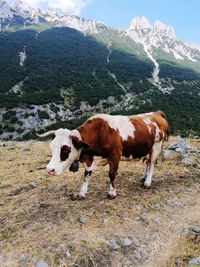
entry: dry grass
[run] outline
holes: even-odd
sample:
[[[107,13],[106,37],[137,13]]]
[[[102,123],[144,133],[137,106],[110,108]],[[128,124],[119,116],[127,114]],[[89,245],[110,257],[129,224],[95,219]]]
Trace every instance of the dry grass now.
[[[77,194],[84,172],[83,168],[76,174],[66,172],[62,177],[51,177],[46,174],[45,167],[50,158],[49,146],[48,142],[19,142],[12,146],[4,146],[0,144],[0,234],[0,252],[6,256],[5,266],[23,266],[17,255],[25,255],[26,266],[35,266],[36,259],[44,259],[52,266],[122,266],[131,255],[137,252],[138,248],[132,246],[128,248],[123,248],[118,252],[112,251],[109,246],[109,241],[114,238],[120,242],[125,237],[136,237],[139,242],[138,247],[145,245],[150,253],[141,265],[153,267],[160,266],[177,266],[177,258],[185,259],[190,256],[200,254],[192,239],[182,239],[180,234],[183,228],[193,222],[200,221],[200,213],[199,209],[200,201],[199,193],[200,189],[200,172],[196,165],[186,168],[181,165],[179,157],[164,161],[159,160],[154,177],[153,185],[150,190],[146,190],[141,187],[140,179],[143,173],[142,163],[121,162],[117,180],[118,197],[113,201],[106,199],[108,183],[107,167],[94,173],[89,189],[89,193],[84,201],[73,200],[72,196]],[[87,221],[83,224],[79,222],[82,216]],[[199,142],[191,140],[194,145],[200,146]],[[108,225],[103,223],[104,218],[108,218]],[[31,184],[34,180],[37,184],[35,189]],[[159,223],[155,221],[159,217]]]

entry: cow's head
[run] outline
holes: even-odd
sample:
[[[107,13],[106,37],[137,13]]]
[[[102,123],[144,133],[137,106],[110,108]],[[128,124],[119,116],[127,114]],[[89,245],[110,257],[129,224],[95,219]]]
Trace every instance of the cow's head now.
[[[54,131],[50,131],[46,133],[37,136],[41,137],[45,137],[51,135],[54,137],[50,144],[50,148],[52,153],[52,157],[50,161],[46,167],[48,173],[52,175],[61,175],[65,169],[69,169],[70,167],[70,170],[74,171],[74,168],[77,168],[77,164],[76,162],[79,158],[82,149],[88,147],[87,143],[82,142],[80,133],[76,130],[71,131],[66,129],[60,129]]]

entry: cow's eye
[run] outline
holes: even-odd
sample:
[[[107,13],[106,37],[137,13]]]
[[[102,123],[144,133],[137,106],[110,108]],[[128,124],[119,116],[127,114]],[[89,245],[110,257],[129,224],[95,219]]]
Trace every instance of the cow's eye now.
[[[65,161],[69,156],[69,154],[71,150],[71,148],[65,145],[63,146],[62,146],[60,154],[60,157],[61,161]]]

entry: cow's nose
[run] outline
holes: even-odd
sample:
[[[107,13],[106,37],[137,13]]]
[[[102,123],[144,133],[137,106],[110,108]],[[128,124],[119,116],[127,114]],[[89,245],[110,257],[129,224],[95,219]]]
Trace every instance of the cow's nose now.
[[[47,170],[48,174],[53,175],[55,175],[55,169],[52,168],[52,169],[47,168]]]

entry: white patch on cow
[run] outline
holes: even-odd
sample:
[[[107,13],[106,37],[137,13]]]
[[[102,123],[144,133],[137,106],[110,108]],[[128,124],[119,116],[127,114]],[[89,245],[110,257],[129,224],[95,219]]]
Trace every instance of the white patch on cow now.
[[[77,137],[81,142],[82,138],[79,131],[75,129],[76,130],[72,130],[71,132],[71,136],[74,136]]]
[[[158,123],[153,122],[152,124],[155,126],[156,130],[155,138],[154,142],[156,142],[160,141],[160,132],[161,132],[157,124]]]
[[[136,115],[132,115],[131,117],[137,116],[138,117],[143,117],[150,116],[154,113],[152,112],[148,112],[150,113],[144,113]]]
[[[128,139],[128,137],[130,137],[134,138],[134,134],[135,128],[133,124],[127,116],[115,115],[102,114],[98,114],[98,115],[93,116],[89,119],[93,119],[98,118],[102,119],[108,123],[109,127],[117,131],[118,129],[120,135],[124,141]]]
[[[82,186],[78,195],[80,198],[85,198],[86,193],[88,192],[88,188],[90,177],[88,174],[84,179],[83,185]]]
[[[88,190],[88,186],[90,178],[90,174],[89,174],[84,177],[84,181],[81,188],[79,194],[77,195],[81,198],[85,198],[85,196]],[[97,164],[98,162],[94,160],[91,165],[92,166],[88,166],[86,165],[88,164],[84,163],[85,169],[87,172],[91,172],[96,169]]]
[[[143,119],[143,121],[144,121],[148,128],[149,133],[151,134],[152,132],[152,130],[150,126],[152,122],[151,121],[148,117],[147,119]]]
[[[73,135],[79,137],[79,134],[77,130],[72,131],[65,129],[62,129],[62,128],[55,131],[55,137],[52,141],[50,145],[50,148],[52,153],[52,157],[49,163],[46,167],[47,171],[56,175],[60,175],[63,173],[64,169],[69,168],[72,163],[77,159],[78,159],[80,155],[80,151],[77,150],[74,146],[72,142],[71,136]],[[68,157],[65,161],[61,161],[60,157],[61,149],[63,145],[66,145],[71,148],[71,150]]]
[[[86,171],[89,172],[95,170],[97,165],[97,161],[93,160],[95,161],[93,161],[91,166],[87,166],[87,165],[85,162],[84,164]]]
[[[144,179],[145,181],[148,176],[150,168],[150,163],[148,162],[146,162],[145,167],[144,173],[144,177],[143,177]]]
[[[114,189],[113,187],[110,183],[110,186],[108,194],[109,196],[114,198],[115,197],[117,196],[116,191],[115,187]]]

